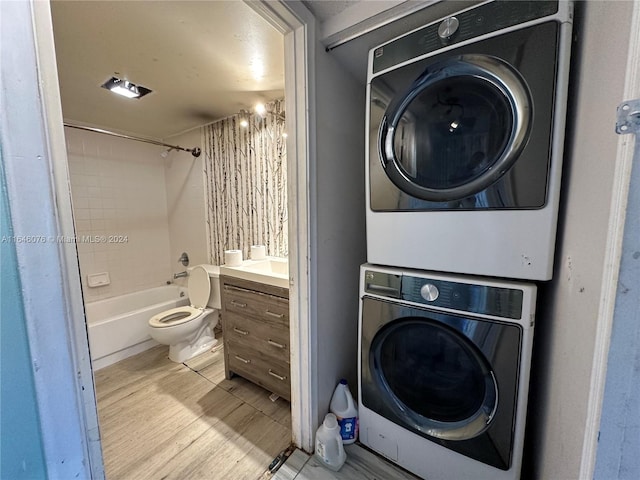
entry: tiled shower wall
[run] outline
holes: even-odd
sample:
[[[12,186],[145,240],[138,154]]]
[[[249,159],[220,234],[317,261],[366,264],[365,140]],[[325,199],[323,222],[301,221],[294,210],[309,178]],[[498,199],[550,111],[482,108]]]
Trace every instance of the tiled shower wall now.
[[[204,183],[204,155],[194,157],[188,153],[174,150],[169,152],[165,162],[165,172],[167,203],[167,209],[170,239],[170,262],[174,273],[183,271],[184,267],[178,260],[182,252],[187,252],[192,266],[209,262],[207,243]],[[201,129],[198,128],[186,133],[165,139],[170,144],[191,148],[202,145]],[[186,286],[186,279],[180,279],[175,282]]]
[[[78,250],[84,299],[88,302],[163,285],[171,278],[173,266],[170,262],[170,243],[166,188],[165,183],[165,160],[159,155],[163,151],[161,147],[111,136],[78,130],[66,126],[65,131],[70,174],[74,217],[76,225]],[[111,285],[92,288],[88,286],[87,275],[108,271],[111,281]]]
[[[201,263],[223,263],[221,255],[226,248],[243,248],[246,258],[250,244],[266,243],[270,255],[284,256],[287,252],[286,163],[284,125],[273,117],[253,123],[249,129],[238,131],[237,118],[232,117],[208,126],[166,139],[167,143],[190,148],[203,145],[203,153],[198,159],[186,152],[172,150],[163,158],[164,147],[65,127],[81,278],[85,303],[163,285],[169,280],[186,286],[185,279],[173,280],[172,275],[186,268],[177,261],[182,252],[188,252],[191,267]],[[89,288],[87,275],[109,272],[111,285]],[[277,102],[269,106],[283,112],[284,102]]]

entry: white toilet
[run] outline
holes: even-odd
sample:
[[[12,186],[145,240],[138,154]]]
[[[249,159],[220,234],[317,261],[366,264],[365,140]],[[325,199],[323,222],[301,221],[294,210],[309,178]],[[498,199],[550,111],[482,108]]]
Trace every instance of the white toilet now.
[[[152,338],[162,344],[169,345],[169,359],[175,362],[181,363],[212,348],[217,342],[214,336],[214,328],[217,324],[221,304],[219,280],[219,267],[211,265],[199,265],[190,270],[188,282],[188,293],[191,305],[172,309],[162,312],[149,319],[149,332]]]

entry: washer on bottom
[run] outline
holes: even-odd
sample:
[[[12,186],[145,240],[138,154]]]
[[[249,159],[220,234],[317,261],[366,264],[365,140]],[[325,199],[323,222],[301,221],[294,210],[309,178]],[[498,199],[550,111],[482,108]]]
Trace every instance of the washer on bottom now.
[[[360,442],[412,472],[429,480],[514,480],[519,478],[522,458],[536,297],[536,285],[513,281],[388,268],[366,264],[361,267],[359,343],[359,392]]]

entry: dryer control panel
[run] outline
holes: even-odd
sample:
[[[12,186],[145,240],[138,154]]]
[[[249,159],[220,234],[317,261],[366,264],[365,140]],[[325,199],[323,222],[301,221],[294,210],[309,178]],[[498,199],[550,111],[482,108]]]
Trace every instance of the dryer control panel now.
[[[373,64],[373,74],[416,57],[441,49],[445,45],[455,44],[536,19],[556,14],[558,10],[558,0],[546,1],[498,1],[490,2],[441,20],[377,48],[374,53]]]

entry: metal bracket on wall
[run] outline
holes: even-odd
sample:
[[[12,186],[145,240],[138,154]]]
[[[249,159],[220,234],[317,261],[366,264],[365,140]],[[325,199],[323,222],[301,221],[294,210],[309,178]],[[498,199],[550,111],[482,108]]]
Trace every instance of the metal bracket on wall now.
[[[617,108],[616,134],[640,134],[640,99],[639,99],[622,102]]]

